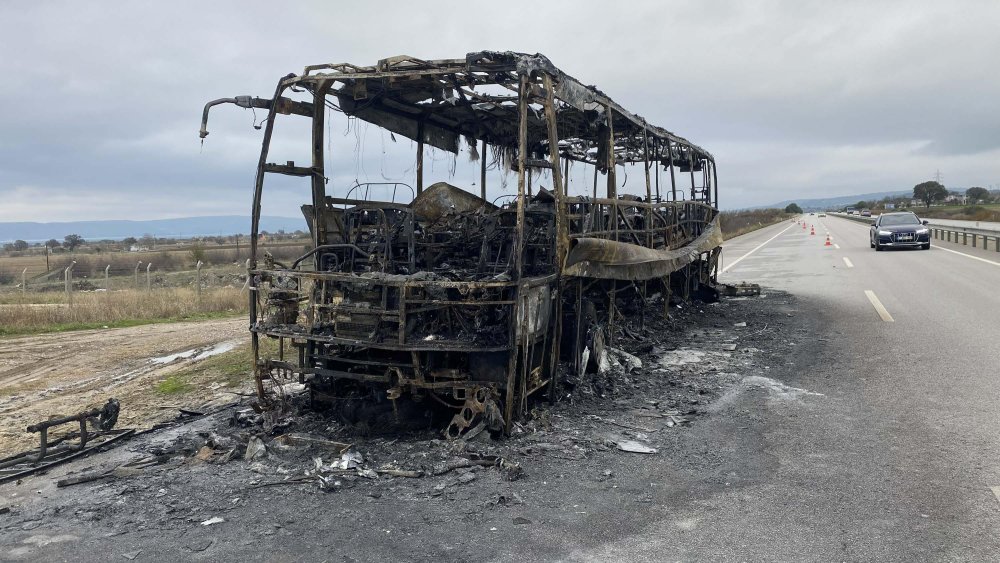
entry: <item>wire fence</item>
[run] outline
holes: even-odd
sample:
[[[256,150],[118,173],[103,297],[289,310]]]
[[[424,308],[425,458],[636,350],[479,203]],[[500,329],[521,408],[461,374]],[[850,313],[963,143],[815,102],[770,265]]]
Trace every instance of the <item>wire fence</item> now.
[[[159,289],[178,288],[192,288],[200,303],[202,290],[213,288],[238,288],[245,292],[248,287],[249,258],[240,265],[204,270],[205,263],[199,260],[193,269],[168,272],[161,271],[156,263],[138,261],[130,268],[124,269],[109,263],[94,276],[92,268],[78,269],[77,261],[72,261],[58,269],[53,269],[40,276],[31,276],[26,266],[17,276],[7,276],[7,293],[13,291],[25,297],[29,292],[34,296],[63,292],[66,303],[72,304],[75,292],[107,292],[129,290],[151,292]],[[50,303],[51,298],[42,300]]]
[[[140,286],[147,267],[151,269],[152,285],[156,283],[156,276],[169,276],[193,271],[199,261],[209,270],[236,269],[249,257],[246,249],[239,250],[232,248],[206,248],[198,246],[181,250],[125,252],[77,253],[48,254],[34,251],[12,252],[0,257],[0,287],[27,283],[30,287],[61,280],[66,267],[73,266],[74,280],[85,280],[96,287],[104,287],[101,281],[108,277],[112,286],[127,287],[121,279],[128,277],[132,279],[132,288],[137,287],[135,281],[138,276]],[[295,243],[282,243],[278,245],[262,245],[259,249],[261,253],[267,252],[279,261],[290,262],[307,251],[306,245]]]

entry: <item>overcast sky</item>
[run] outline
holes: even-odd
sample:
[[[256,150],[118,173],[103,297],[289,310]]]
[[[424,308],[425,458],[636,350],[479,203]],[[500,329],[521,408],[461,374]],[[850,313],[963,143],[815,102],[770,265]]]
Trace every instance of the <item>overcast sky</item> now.
[[[0,221],[54,221],[121,218],[140,219],[247,213],[262,131],[252,129],[252,112],[225,105],[213,112],[204,148],[197,136],[202,105],[212,99],[243,94],[270,96],[279,77],[322,61],[370,64],[390,55],[406,54],[421,58],[457,58],[482,49],[540,52],[585,84],[595,84],[627,108],[713,152],[718,163],[721,206],[739,208],[797,198],[822,197],[911,188],[940,170],[948,187],[1000,187],[1000,2],[699,1],[681,2],[352,2],[339,9],[336,2],[20,2],[5,0],[0,5]],[[394,143],[376,130],[338,121],[331,126],[332,182],[340,190],[354,180],[413,179],[410,143]],[[309,189],[279,185],[270,194],[264,214],[293,216]],[[450,178],[451,158],[433,155],[434,174]],[[476,177],[459,171],[452,182],[465,187]],[[287,147],[291,160],[301,144],[287,140]],[[501,194],[499,182],[491,182],[491,195]]]

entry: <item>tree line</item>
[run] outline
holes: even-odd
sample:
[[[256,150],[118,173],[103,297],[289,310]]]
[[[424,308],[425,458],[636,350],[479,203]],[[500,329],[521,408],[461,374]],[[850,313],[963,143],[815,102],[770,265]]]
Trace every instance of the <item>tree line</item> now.
[[[93,242],[89,244],[98,253],[107,248],[118,248],[125,250],[142,248],[146,250],[154,249],[158,245],[174,245],[180,242],[187,243],[213,243],[219,245],[234,243],[238,245],[248,240],[248,236],[240,234],[225,236],[217,236],[197,237],[189,239],[181,239],[157,237],[146,234],[141,237],[127,237],[119,241],[107,239]],[[53,238],[43,243],[32,244],[20,239],[3,245],[3,250],[10,252],[22,252],[33,248],[45,248],[47,252],[67,251],[72,252],[89,242],[76,233],[65,236],[62,241]],[[273,233],[266,231],[260,232],[261,240],[292,240],[304,237],[307,234],[300,230],[288,233],[282,230]]]
[[[918,201],[927,208],[934,204],[944,202],[951,196],[960,197],[963,193],[956,191],[951,191],[938,181],[926,181],[913,186],[912,197],[886,197],[879,201],[860,201],[852,205],[858,209],[867,208],[882,207],[889,203],[893,203],[898,207],[909,207],[912,200]],[[996,202],[1000,199],[984,187],[971,187],[965,190],[966,205],[978,205]]]
[[[84,244],[86,241],[79,235],[75,234],[65,235],[63,242],[54,239],[50,239],[44,243],[44,247],[50,250],[58,248],[64,248],[69,251],[72,251]],[[32,246],[28,242],[20,239],[4,245],[4,250],[9,251],[26,251]]]

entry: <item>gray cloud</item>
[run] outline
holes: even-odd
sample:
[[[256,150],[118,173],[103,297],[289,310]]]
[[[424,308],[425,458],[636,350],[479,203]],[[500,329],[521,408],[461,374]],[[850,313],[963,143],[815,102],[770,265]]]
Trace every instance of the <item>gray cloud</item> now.
[[[627,107],[711,150],[718,158],[723,206],[742,207],[785,199],[909,188],[940,168],[951,186],[1000,184],[1000,79],[995,72],[995,53],[1000,52],[1000,4],[993,2],[635,2],[609,9],[605,2],[525,3],[515,6],[456,9],[454,2],[382,2],[341,7],[325,2],[284,4],[241,2],[4,3],[0,8],[2,130],[0,138],[0,221],[96,218],[144,218],[246,212],[260,140],[249,111],[227,108],[212,114],[211,134],[202,149],[196,135],[201,106],[210,99],[239,94],[270,95],[278,77],[316,62],[371,62],[400,52],[426,58],[454,57],[485,48],[541,52],[582,81],[596,84]],[[406,179],[413,157],[409,142],[391,143],[376,131],[333,124],[333,186],[343,190],[355,180]],[[273,214],[296,215],[300,187],[285,184],[269,195]],[[294,159],[304,141],[285,134],[275,150]],[[464,156],[456,158],[454,177],[469,185],[477,180]],[[450,177],[451,157],[439,154],[434,165],[437,176]],[[589,189],[582,167],[574,177],[574,189]],[[501,195],[499,175],[490,177],[491,196]]]

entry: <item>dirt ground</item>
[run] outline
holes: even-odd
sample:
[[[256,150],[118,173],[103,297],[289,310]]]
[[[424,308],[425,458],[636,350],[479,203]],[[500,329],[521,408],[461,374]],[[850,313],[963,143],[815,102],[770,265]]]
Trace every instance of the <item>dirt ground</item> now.
[[[744,449],[764,440],[758,413],[737,397],[754,397],[753,401],[800,401],[803,391],[770,378],[800,355],[815,354],[792,297],[771,291],[766,297],[729,299],[715,304],[686,303],[672,309],[672,320],[651,322],[643,329],[633,317],[616,345],[639,357],[640,365],[619,354],[606,374],[564,379],[557,403],[538,402],[509,438],[495,439],[484,432],[468,440],[444,441],[441,426],[391,431],[332,413],[309,412],[301,395],[291,399],[287,412],[258,416],[244,404],[137,437],[116,448],[17,482],[0,485],[0,547],[11,560],[86,560],[99,549],[107,558],[133,560],[361,561],[392,560],[449,561],[587,559],[582,553],[616,539],[641,538],[648,524],[668,518],[683,530],[698,524],[687,516],[700,496],[742,485],[750,472],[768,470],[747,465]],[[57,488],[59,478],[101,475],[101,479]],[[351,444],[346,450],[322,440]]]
[[[124,406],[117,426],[145,428],[176,415],[178,405],[172,405],[169,398],[156,397],[154,390],[156,382],[219,351],[229,349],[248,340],[247,321],[241,318],[147,325],[126,328],[55,333],[0,339],[0,456],[26,449],[37,441],[37,435],[25,433],[26,427],[55,415],[69,415],[102,405],[111,397],[117,398]],[[217,395],[214,389],[204,389],[205,402]]]

